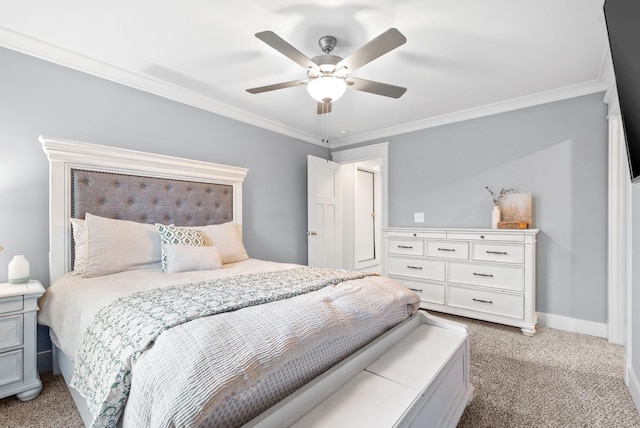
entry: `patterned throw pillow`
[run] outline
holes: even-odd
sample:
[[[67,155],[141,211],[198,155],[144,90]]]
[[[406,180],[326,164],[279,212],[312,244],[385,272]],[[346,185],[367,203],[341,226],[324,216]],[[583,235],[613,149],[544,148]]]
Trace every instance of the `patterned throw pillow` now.
[[[205,246],[202,230],[186,227],[179,227],[171,225],[166,225],[155,223],[160,235],[162,248],[162,271],[167,273],[167,252],[165,246],[169,245]]]

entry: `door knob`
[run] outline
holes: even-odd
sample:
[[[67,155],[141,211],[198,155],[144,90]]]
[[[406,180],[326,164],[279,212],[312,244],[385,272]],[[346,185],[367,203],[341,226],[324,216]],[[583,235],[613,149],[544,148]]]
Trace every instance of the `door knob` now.
[[[307,231],[307,235],[313,236],[317,236],[318,232],[317,234],[317,231]]]

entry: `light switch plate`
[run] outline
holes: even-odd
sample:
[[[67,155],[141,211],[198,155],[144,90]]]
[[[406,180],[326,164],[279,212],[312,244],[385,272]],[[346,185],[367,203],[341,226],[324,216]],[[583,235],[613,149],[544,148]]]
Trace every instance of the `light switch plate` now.
[[[424,221],[424,213],[422,212],[415,212],[414,215],[414,222],[417,223],[423,223]]]

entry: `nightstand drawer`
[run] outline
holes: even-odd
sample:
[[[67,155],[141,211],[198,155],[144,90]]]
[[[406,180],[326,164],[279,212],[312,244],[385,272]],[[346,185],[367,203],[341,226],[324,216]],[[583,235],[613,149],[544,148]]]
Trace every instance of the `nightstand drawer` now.
[[[524,291],[524,266],[515,266],[484,264],[475,263],[449,262],[449,282],[477,285],[519,291]]]
[[[0,283],[0,398],[16,395],[19,400],[26,401],[35,398],[43,387],[39,377],[36,361],[37,339],[37,318],[38,304],[37,299],[45,292],[42,284],[35,279],[24,283],[16,284]]]
[[[449,288],[448,305],[454,307],[466,309],[518,319],[523,319],[524,315],[524,296],[520,294],[506,293],[451,286]]]
[[[409,255],[421,256],[424,255],[424,244],[422,240],[398,240],[394,239],[389,241],[389,250],[388,250],[390,254]]]
[[[23,380],[23,349],[19,349],[14,351],[4,353],[0,353],[0,386]]]
[[[3,350],[23,345],[23,318],[22,314],[0,318],[0,352]]]
[[[0,314],[20,311],[23,310],[23,296],[18,296],[14,297],[7,298],[0,300]]]
[[[487,261],[524,264],[524,244],[493,243],[473,242],[471,244],[471,260]]]
[[[398,275],[423,279],[427,279],[444,282],[445,278],[445,260],[432,260],[401,258],[390,258],[388,271],[390,275]]]

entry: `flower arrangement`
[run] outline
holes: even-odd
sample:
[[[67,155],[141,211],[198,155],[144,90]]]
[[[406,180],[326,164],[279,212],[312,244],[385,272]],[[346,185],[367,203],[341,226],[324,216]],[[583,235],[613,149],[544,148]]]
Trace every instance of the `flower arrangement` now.
[[[509,189],[502,188],[500,192],[499,192],[497,196],[496,195],[488,186],[485,186],[485,187],[492,197],[494,206],[498,206],[502,198],[508,193],[514,191],[514,189],[512,188],[507,188]]]

